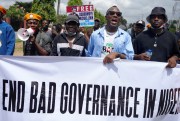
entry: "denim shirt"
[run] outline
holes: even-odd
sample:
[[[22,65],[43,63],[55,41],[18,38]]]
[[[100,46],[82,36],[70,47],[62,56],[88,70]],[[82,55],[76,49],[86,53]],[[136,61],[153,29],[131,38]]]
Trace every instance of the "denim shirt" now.
[[[113,42],[114,47],[113,48],[112,52],[117,52],[123,54],[127,55],[126,56],[126,59],[133,60],[134,54],[133,46],[132,45],[131,38],[129,34],[123,30],[119,28],[118,29],[118,33]],[[101,57],[101,54],[104,43],[104,33],[105,27],[102,28],[98,30],[93,32],[90,38],[90,39],[89,43],[88,48],[87,56],[94,57]]]

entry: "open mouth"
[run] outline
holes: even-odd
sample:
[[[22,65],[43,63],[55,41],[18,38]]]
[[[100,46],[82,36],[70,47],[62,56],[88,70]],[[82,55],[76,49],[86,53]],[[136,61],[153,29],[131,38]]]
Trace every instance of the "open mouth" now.
[[[118,22],[118,20],[116,19],[112,19],[111,22],[113,24],[117,24]]]

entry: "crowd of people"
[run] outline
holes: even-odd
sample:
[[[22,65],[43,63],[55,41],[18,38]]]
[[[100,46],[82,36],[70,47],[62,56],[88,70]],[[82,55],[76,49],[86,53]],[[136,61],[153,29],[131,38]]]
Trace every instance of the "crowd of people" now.
[[[100,20],[95,18],[94,22],[95,24],[93,28],[89,28],[85,33],[83,27],[80,27],[80,24],[78,15],[72,14],[68,15],[63,25],[59,24],[53,25],[51,29],[49,29],[49,20],[42,20],[41,16],[35,13],[28,13],[24,16],[24,20],[26,20],[27,28],[33,28],[34,34],[30,36],[26,42],[24,42],[24,47],[23,51],[25,56],[31,56],[35,55],[46,56],[78,56],[99,57],[104,58],[103,61],[104,64],[108,63],[112,63],[115,58],[118,58],[132,60],[144,60],[149,61],[168,62],[167,67],[171,68],[176,67],[176,65],[180,60],[180,32],[174,33],[169,32],[167,25],[168,18],[166,14],[166,10],[162,7],[154,7],[151,12],[147,17],[148,24],[147,29],[145,29],[146,25],[143,20],[139,20],[133,24],[131,28],[126,31],[120,28],[119,26],[122,17],[122,13],[117,6],[111,6],[107,11],[105,16],[107,23],[102,27],[100,27]],[[0,5],[0,55],[13,55],[14,50],[15,46],[15,34],[13,28],[2,19],[5,14],[6,14],[6,10]],[[150,50],[151,52],[151,56],[146,52]],[[38,26],[41,24],[41,27]]]

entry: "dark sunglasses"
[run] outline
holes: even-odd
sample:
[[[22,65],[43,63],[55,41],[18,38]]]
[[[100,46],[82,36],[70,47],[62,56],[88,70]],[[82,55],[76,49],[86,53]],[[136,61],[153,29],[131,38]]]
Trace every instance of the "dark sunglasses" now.
[[[119,18],[122,14],[121,12],[109,11],[108,14],[111,15],[111,16],[116,14]]]
[[[28,24],[38,25],[37,24],[39,23],[35,22],[28,22]]]

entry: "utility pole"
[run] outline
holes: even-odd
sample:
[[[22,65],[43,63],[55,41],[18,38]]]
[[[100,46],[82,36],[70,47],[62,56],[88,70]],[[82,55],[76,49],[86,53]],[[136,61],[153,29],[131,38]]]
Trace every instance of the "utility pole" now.
[[[60,0],[58,0],[57,9],[57,15],[59,15],[60,5]]]

